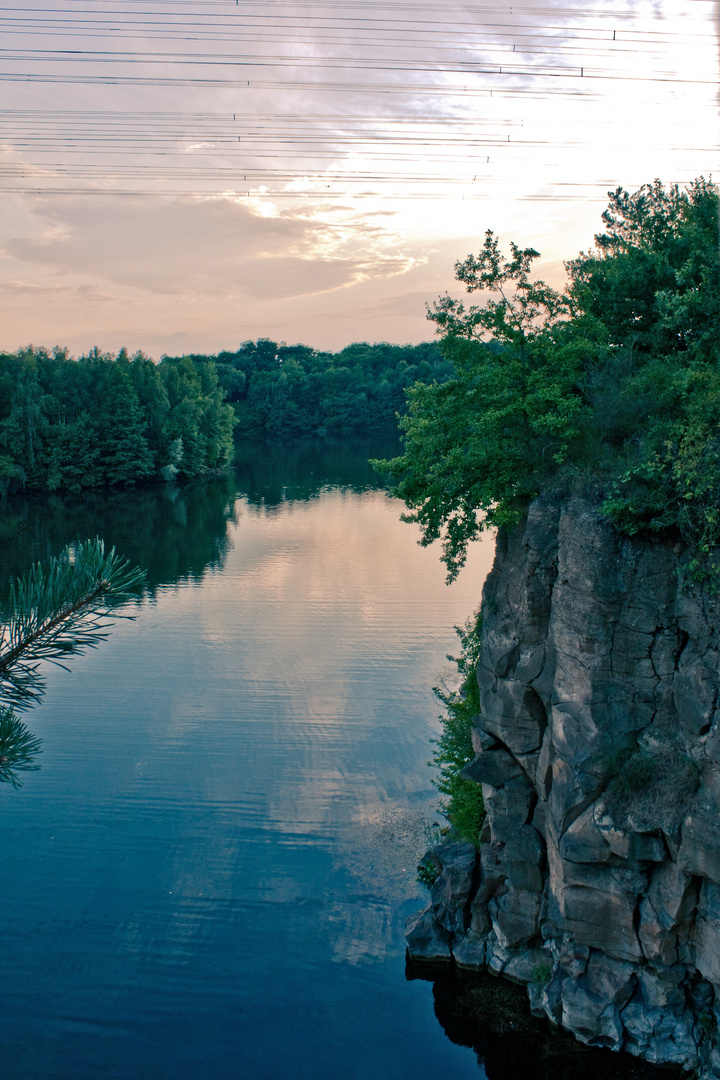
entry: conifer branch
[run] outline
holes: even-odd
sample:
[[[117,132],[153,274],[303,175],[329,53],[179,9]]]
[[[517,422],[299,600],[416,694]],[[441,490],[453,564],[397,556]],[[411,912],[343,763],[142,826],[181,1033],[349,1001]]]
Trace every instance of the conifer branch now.
[[[0,708],[0,782],[8,782],[15,788],[21,786],[21,782],[17,776],[17,772],[38,770],[40,766],[34,763],[35,756],[39,753],[42,740],[32,735],[25,724],[16,716],[12,708]]]
[[[116,555],[114,548],[106,554],[103,541],[97,538],[76,546],[68,547],[59,558],[52,558],[46,572],[38,562],[25,578],[16,580],[11,587],[8,616],[0,629],[0,707],[29,708],[41,698],[45,688],[39,662],[46,661],[64,666],[60,660],[93,647],[106,638],[111,624],[110,615],[119,605],[131,599],[144,574]]]

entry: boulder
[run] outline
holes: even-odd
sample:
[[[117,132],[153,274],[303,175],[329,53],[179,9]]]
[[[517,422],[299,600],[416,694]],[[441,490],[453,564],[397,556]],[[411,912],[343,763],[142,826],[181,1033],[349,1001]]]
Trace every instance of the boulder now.
[[[698,736],[709,728],[712,720],[718,695],[717,672],[713,672],[701,661],[697,661],[692,666],[684,667],[675,673],[672,683],[673,700],[681,726],[689,736]]]
[[[481,970],[485,965],[487,934],[477,934],[471,928],[468,932],[452,950],[452,954],[455,962],[458,967],[471,970]]]
[[[694,936],[695,962],[698,971],[715,986],[720,986],[720,886],[706,879],[700,889]]]
[[[488,816],[493,844],[503,844],[512,838],[530,819],[537,799],[535,791],[525,776],[522,775],[506,782],[502,788],[495,789],[483,784],[483,797]]]
[[[634,966],[594,952],[590,958],[585,972],[576,979],[566,978],[562,988],[562,1023],[584,1043],[595,1046],[607,1046],[613,1049],[621,1049],[624,1035],[621,1013],[628,1002],[636,984]]]
[[[405,938],[408,951],[413,959],[432,961],[447,961],[451,960],[450,936],[436,920],[431,907],[429,905],[425,910],[409,917],[405,926]]]
[[[600,950],[617,959],[634,961],[642,959],[643,954],[635,928],[635,913],[641,894],[645,891],[646,879],[640,872],[593,864],[576,864],[564,860],[555,844],[549,841],[547,847],[549,871],[549,894],[548,913],[550,920],[581,945]]]
[[[481,706],[485,730],[494,735],[515,754],[524,754],[540,748],[547,723],[547,714],[541,698],[533,688],[518,679],[498,679],[490,689],[481,690]]]
[[[462,776],[466,779],[497,789],[501,788],[509,781],[523,776],[523,770],[514,757],[504,748],[488,749],[476,754],[475,758],[462,769]]]
[[[530,890],[510,888],[503,894],[493,898],[488,905],[488,911],[498,943],[505,949],[512,950],[533,940],[538,934],[538,921],[541,903],[541,895]]]
[[[645,956],[649,961],[672,965],[680,959],[678,946],[688,940],[698,904],[698,881],[688,876],[673,861],[668,860],[657,868],[652,874],[646,897],[641,901],[638,934]]]
[[[683,822],[681,830],[681,841],[677,857],[677,864],[687,875],[704,877],[720,885],[720,806],[715,798],[710,798],[701,788],[695,797],[693,807]]]
[[[542,894],[544,883],[545,846],[540,836],[532,825],[523,825],[514,832],[504,844],[499,854],[500,862],[505,873],[509,887],[536,893],[539,898]]]
[[[477,852],[473,844],[455,842],[439,846],[434,852],[441,866],[441,870],[431,889],[431,903],[435,921],[450,935],[462,934],[467,929],[469,920],[468,913],[474,877],[478,861]]]

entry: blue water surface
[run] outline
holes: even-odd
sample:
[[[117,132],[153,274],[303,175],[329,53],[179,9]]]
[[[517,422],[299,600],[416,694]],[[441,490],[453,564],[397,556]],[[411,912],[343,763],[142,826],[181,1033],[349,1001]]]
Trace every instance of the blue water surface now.
[[[22,789],[0,788],[0,903],[4,932],[0,958],[2,1075],[15,1080],[226,1080],[422,1080],[484,1076],[472,1050],[451,1044],[435,1019],[430,984],[405,981],[403,922],[426,899],[414,869],[437,811],[427,763],[439,712],[430,688],[449,669],[444,655],[456,646],[453,628],[477,608],[493,545],[478,545],[458,583],[448,588],[437,551],[417,546],[417,528],[399,522],[400,504],[369,484],[287,484],[266,492],[240,475],[237,490],[219,485],[217,507],[206,494],[178,491],[109,496],[85,524],[79,503],[24,508],[14,551],[52,551],[66,534],[106,530],[109,543],[122,534],[135,560],[144,558],[139,536],[145,536],[151,589],[99,648],[72,661],[72,673],[49,668],[46,701],[26,718],[43,741],[40,772],[28,773]]]

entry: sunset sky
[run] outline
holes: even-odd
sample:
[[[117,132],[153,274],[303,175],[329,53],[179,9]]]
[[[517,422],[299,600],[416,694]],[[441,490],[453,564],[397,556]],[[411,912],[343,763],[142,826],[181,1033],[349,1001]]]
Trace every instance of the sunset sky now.
[[[65,345],[76,355],[91,348],[143,350],[150,355],[229,348],[259,336],[335,349],[356,340],[414,342],[433,337],[424,304],[453,286],[453,263],[479,247],[486,229],[543,253],[538,272],[556,285],[563,281],[562,261],[591,246],[610,188],[634,189],[658,176],[667,184],[720,175],[718,112],[720,4],[706,0],[617,0],[586,7],[530,0],[517,4],[348,0],[56,0],[25,7],[0,7],[0,138],[2,202],[0,212],[0,348]]]

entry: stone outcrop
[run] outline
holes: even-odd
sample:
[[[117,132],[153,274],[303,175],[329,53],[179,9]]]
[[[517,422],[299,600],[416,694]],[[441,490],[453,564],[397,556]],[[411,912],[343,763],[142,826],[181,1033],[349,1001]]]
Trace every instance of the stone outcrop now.
[[[483,594],[482,658],[477,673],[482,709],[472,736],[476,755],[464,774],[482,786],[487,813],[480,852],[463,843],[445,844],[427,855],[438,873],[427,909],[409,921],[408,946],[411,957],[453,960],[459,967],[485,969],[527,986],[532,1010],[574,1033],[583,1043],[625,1050],[656,1064],[675,1064],[704,1077],[720,1077],[720,604],[711,587],[680,583],[683,555],[679,544],[622,537],[585,498],[533,502],[523,526],[499,534],[495,564]]]

